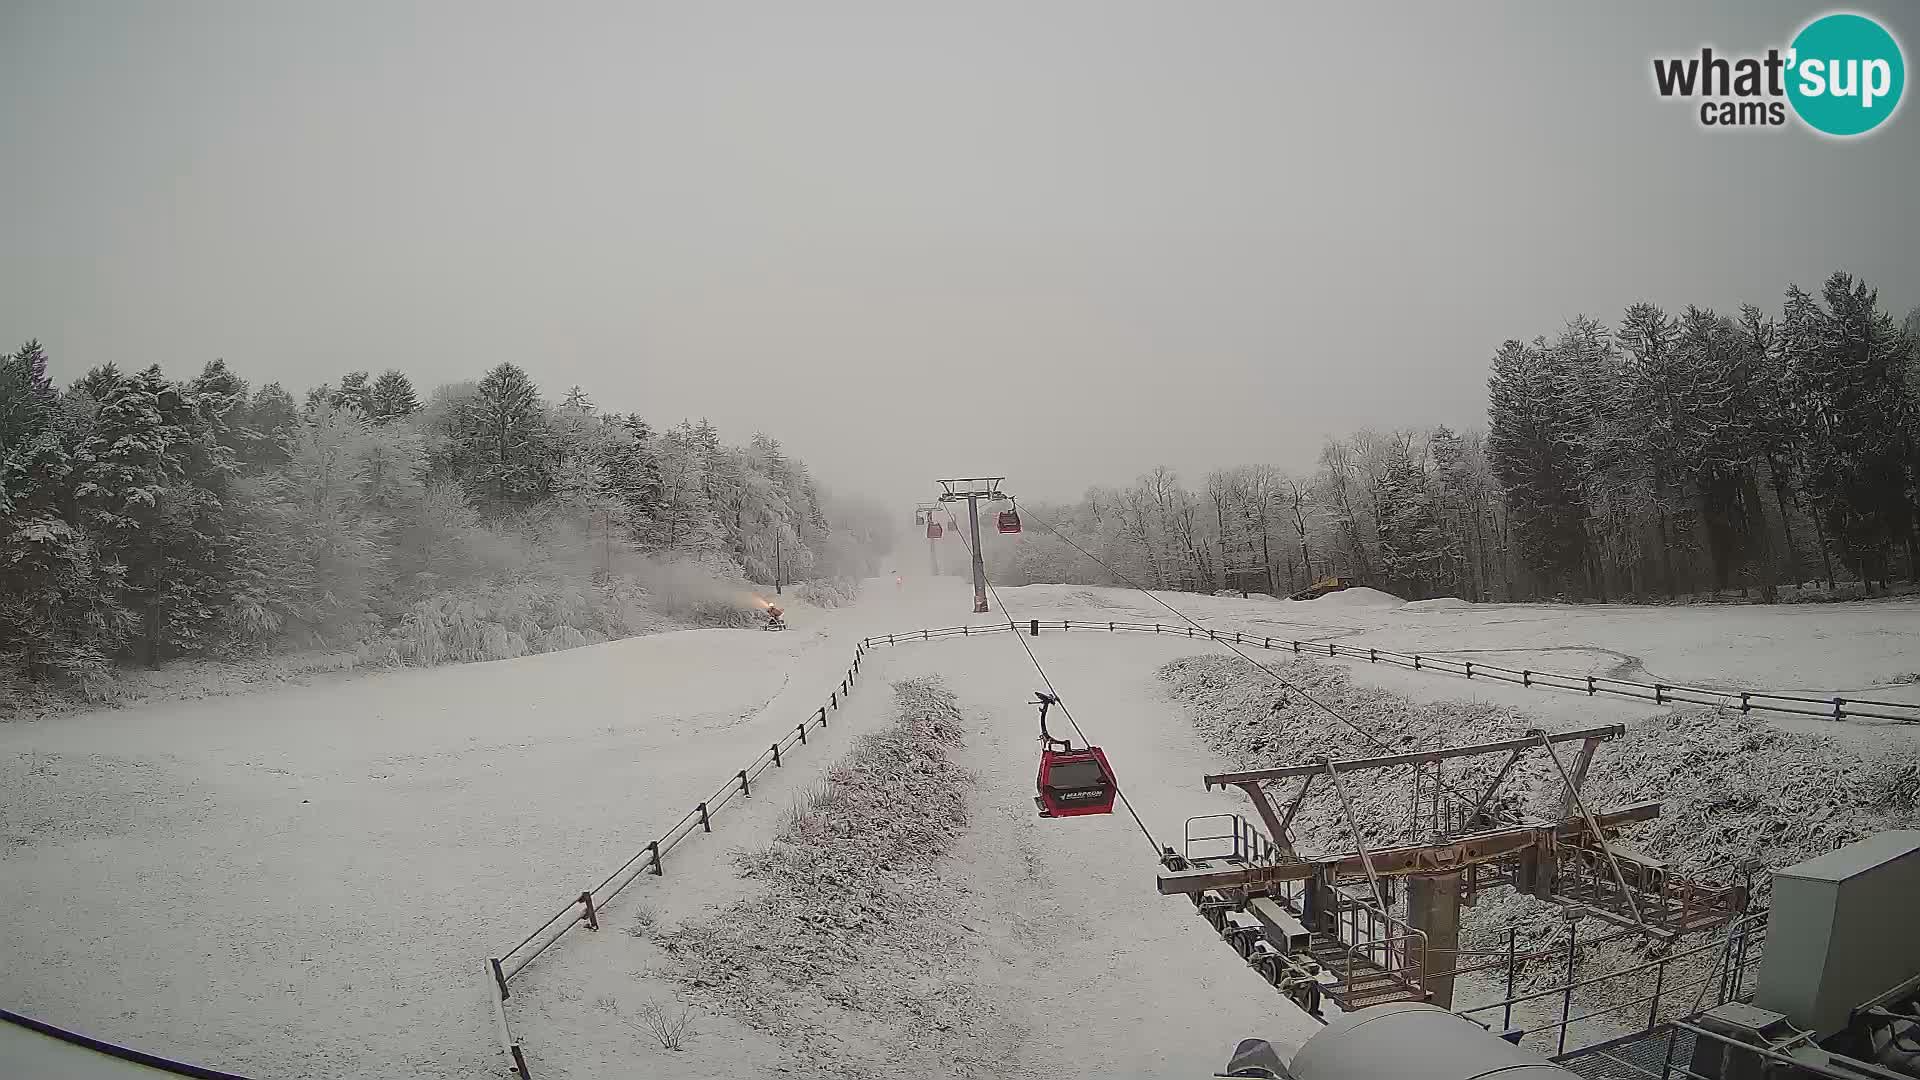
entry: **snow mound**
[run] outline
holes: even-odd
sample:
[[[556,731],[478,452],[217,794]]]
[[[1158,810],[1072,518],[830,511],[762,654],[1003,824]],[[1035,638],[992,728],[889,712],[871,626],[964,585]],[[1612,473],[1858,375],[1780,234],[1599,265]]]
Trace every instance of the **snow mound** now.
[[[1469,609],[1475,606],[1473,603],[1456,597],[1442,597],[1408,602],[1400,610],[1409,612],[1432,611],[1452,611]]]
[[[1309,602],[1321,607],[1358,608],[1397,608],[1407,604],[1403,599],[1386,592],[1363,586],[1358,586],[1329,593]]]

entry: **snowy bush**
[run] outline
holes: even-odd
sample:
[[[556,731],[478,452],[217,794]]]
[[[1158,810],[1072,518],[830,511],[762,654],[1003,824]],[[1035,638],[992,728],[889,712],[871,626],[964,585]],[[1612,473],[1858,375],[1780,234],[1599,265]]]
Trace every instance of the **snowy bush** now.
[[[418,665],[497,660],[593,644],[659,628],[661,622],[646,608],[645,594],[629,583],[618,581],[607,584],[525,581],[502,586],[485,586],[441,593],[417,603],[402,621],[392,640],[400,660]]]
[[[840,579],[820,579],[804,582],[796,589],[796,595],[814,606],[825,608],[834,608],[851,605],[857,602],[861,592],[861,584],[857,579],[844,578]]]
[[[678,1051],[684,1049],[684,1043],[692,1028],[693,1016],[691,1010],[683,1007],[676,1011],[670,1011],[667,1007],[656,1002],[648,1002],[639,1009],[639,1027],[665,1050]]]

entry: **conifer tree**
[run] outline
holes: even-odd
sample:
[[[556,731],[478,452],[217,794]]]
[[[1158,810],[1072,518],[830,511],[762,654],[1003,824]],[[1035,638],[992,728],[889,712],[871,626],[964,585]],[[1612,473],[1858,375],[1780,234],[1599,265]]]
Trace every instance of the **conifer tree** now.
[[[465,481],[473,492],[491,500],[497,512],[528,503],[544,495],[550,487],[550,467],[545,440],[545,424],[537,388],[523,370],[510,363],[501,363],[482,379],[469,406],[459,437],[466,457],[474,464]]]
[[[381,374],[371,388],[369,416],[377,422],[385,422],[411,415],[420,408],[412,384],[406,375],[395,369],[389,369]]]

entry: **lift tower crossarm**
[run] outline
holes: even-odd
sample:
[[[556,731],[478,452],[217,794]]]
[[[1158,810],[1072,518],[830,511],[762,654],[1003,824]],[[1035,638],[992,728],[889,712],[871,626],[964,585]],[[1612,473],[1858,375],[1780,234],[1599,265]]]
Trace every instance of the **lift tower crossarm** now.
[[[979,534],[978,504],[981,499],[998,500],[1007,498],[998,486],[1006,477],[969,477],[937,480],[944,490],[937,501],[944,503],[963,501],[967,502],[971,540],[971,557],[974,585],[974,613],[983,613],[989,610],[987,598],[983,553]]]
[[[1319,774],[1347,772],[1390,767],[1406,764],[1424,764],[1459,757],[1494,753],[1541,746],[1543,737],[1549,742],[1556,743],[1591,739],[1600,740],[1615,738],[1625,734],[1624,724],[1598,727],[1544,735],[1537,735],[1491,743],[1368,758],[1361,758],[1204,776],[1205,787],[1243,785],[1247,783]]]
[[[1370,861],[1375,874],[1385,876],[1447,872],[1467,866],[1503,861],[1529,849],[1539,849],[1586,837],[1591,827],[1586,820],[1577,819],[1555,825],[1518,827],[1474,834],[1440,844],[1414,845],[1371,850],[1364,857],[1357,851],[1260,865],[1212,867],[1166,872],[1156,876],[1160,894],[1189,894],[1214,889],[1251,887],[1258,890],[1285,881],[1307,880],[1324,871],[1339,879],[1364,876]],[[1648,802],[1595,813],[1592,825],[1605,830],[1660,817],[1661,803]]]

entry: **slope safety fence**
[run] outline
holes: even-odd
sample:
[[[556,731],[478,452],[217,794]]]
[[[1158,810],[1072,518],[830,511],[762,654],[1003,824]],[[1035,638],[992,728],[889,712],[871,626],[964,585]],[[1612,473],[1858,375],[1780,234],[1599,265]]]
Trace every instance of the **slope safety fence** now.
[[[53,1067],[73,1070],[59,1075],[101,1075],[124,1076],[128,1071],[143,1072],[147,1070],[203,1080],[249,1080],[239,1074],[164,1057],[63,1028],[10,1010],[0,1009],[0,1021],[86,1051],[143,1067],[137,1070],[109,1069],[96,1058],[86,1065],[79,1060],[63,1060],[65,1064]]]
[[[514,947],[485,961],[485,978],[494,1013],[501,1053],[509,1059],[512,1073],[523,1080],[531,1080],[524,1047],[510,1027],[505,1002],[510,998],[510,983],[541,955],[579,926],[597,932],[605,906],[642,875],[664,876],[666,855],[695,832],[711,833],[714,816],[735,799],[751,796],[753,783],[769,769],[780,768],[796,748],[809,745],[809,733],[828,729],[831,715],[839,710],[855,690],[868,644],[859,642],[845,674],[827,700],[760,753],[752,762],[729,777],[711,797],[697,804],[594,887],[583,890]]]
[[[1375,648],[1365,648],[1324,641],[1307,641],[1159,623],[1065,619],[1061,620],[1028,620],[1027,633],[1037,636],[1041,630],[1125,632],[1160,634],[1282,651],[1308,657],[1347,658],[1394,665],[1413,670],[1507,682],[1531,688],[1568,690],[1592,696],[1606,695],[1650,701],[1659,705],[1689,704],[1736,709],[1743,713],[1764,712],[1799,715],[1837,721],[1859,718],[1920,725],[1920,704],[1839,696],[1828,697],[1749,690],[1726,690],[1665,683],[1646,683],[1589,675],[1581,676]],[[1006,632],[1017,628],[1005,623],[930,629],[865,638],[865,648]]]

